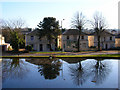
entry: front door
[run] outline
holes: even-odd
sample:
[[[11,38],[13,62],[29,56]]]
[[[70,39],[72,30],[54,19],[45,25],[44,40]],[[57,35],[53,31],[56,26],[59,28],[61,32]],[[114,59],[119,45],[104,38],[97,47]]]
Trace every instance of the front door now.
[[[43,51],[43,46],[44,45],[40,44],[39,49],[39,51]]]
[[[106,43],[106,51],[108,49],[108,45]]]

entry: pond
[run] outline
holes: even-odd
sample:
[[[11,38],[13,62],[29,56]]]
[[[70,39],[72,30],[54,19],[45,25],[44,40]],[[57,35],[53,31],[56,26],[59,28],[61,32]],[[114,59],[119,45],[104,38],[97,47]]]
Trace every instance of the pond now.
[[[118,60],[116,59],[104,59],[100,58],[94,59],[74,58],[64,58],[60,59],[56,58],[52,60],[45,58],[3,58],[2,63],[2,88],[118,88]]]

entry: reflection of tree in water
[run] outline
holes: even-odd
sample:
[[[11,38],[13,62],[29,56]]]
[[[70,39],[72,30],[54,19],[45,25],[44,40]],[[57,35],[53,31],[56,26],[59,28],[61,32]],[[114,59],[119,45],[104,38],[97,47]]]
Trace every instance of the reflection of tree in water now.
[[[51,60],[49,64],[43,64],[38,66],[39,71],[37,72],[40,72],[41,76],[44,76],[45,79],[55,79],[58,75],[59,77],[60,66],[61,68],[61,62],[59,60],[53,61]]]
[[[14,59],[6,60],[3,59],[2,64],[2,71],[3,81],[7,78],[9,77],[14,78],[22,78],[25,74],[26,73],[28,72],[28,68],[27,70],[26,65],[23,60],[19,60],[19,58],[12,58]]]
[[[93,67],[91,75],[92,74],[93,75],[93,79],[92,82],[96,83],[98,85],[103,83],[103,82],[106,78],[110,72],[111,70],[109,65],[111,64],[107,61],[106,62],[102,61],[104,59],[99,58],[97,60],[96,58],[96,63]]]
[[[79,85],[83,85],[88,78],[89,74],[89,72],[86,66],[87,65],[82,65],[81,61],[79,61],[80,62],[75,65],[76,66],[72,66],[68,67],[70,68],[70,73],[72,74],[70,74],[72,78],[74,83],[79,86]]]

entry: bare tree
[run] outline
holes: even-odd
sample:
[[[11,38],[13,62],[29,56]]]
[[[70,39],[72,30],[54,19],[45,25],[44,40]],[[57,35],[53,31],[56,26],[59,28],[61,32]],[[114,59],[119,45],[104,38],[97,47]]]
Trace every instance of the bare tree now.
[[[3,29],[9,28],[7,27],[9,26],[7,21],[2,19],[0,19],[0,27],[1,31]]]
[[[11,29],[9,30],[14,29],[19,29],[24,27],[25,25],[25,21],[20,18],[19,19],[9,20],[2,20],[1,18],[0,23],[0,28],[5,29]]]
[[[100,39],[102,34],[105,30],[107,27],[105,20],[106,19],[102,16],[103,15],[98,13],[100,12],[96,12],[94,16],[93,21],[91,23],[93,27],[94,31],[95,32],[97,36],[98,50],[99,52],[100,50],[100,43],[101,43]]]
[[[9,26],[7,22],[7,21],[0,19],[0,31],[2,32],[0,32],[5,38],[5,42],[9,43],[10,41],[10,33],[11,29],[7,26]]]
[[[77,42],[78,53],[80,50],[80,37],[83,29],[86,22],[85,17],[82,13],[81,11],[81,13],[77,12],[73,19],[71,23],[72,23],[72,27],[77,28],[75,29],[79,30],[78,43]]]
[[[25,25],[25,21],[20,18],[19,19],[9,20],[2,20],[1,18],[0,23],[0,29],[2,30],[2,34],[5,38],[5,42],[10,43],[12,45],[16,45],[11,41],[14,41],[12,40],[16,38],[11,34],[15,32],[16,34],[17,32],[18,38],[17,40],[19,40],[19,45],[16,46],[20,46],[21,49],[21,47],[24,48],[25,44],[24,36],[21,32],[22,29]]]

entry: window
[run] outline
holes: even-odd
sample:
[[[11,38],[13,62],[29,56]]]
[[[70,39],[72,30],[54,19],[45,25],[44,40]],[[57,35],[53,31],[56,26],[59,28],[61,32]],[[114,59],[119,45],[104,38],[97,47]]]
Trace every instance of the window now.
[[[31,36],[31,40],[34,40],[34,36]]]
[[[64,47],[65,49],[65,45],[64,43]]]
[[[111,42],[112,41],[112,37],[110,37]]]
[[[84,39],[84,36],[81,36],[81,39]]]
[[[42,38],[39,38],[40,41],[42,41]]]
[[[74,40],[77,40],[77,36],[75,35],[73,36]]]
[[[50,44],[47,44],[47,49],[50,49]]]
[[[105,38],[104,36],[104,40],[105,42]]]
[[[39,44],[39,51],[43,51],[43,44]]]
[[[69,40],[69,36],[67,36],[68,41]]]
[[[71,46],[71,42],[69,41],[67,41],[67,46]]]
[[[86,47],[86,43],[83,43],[83,47]]]

